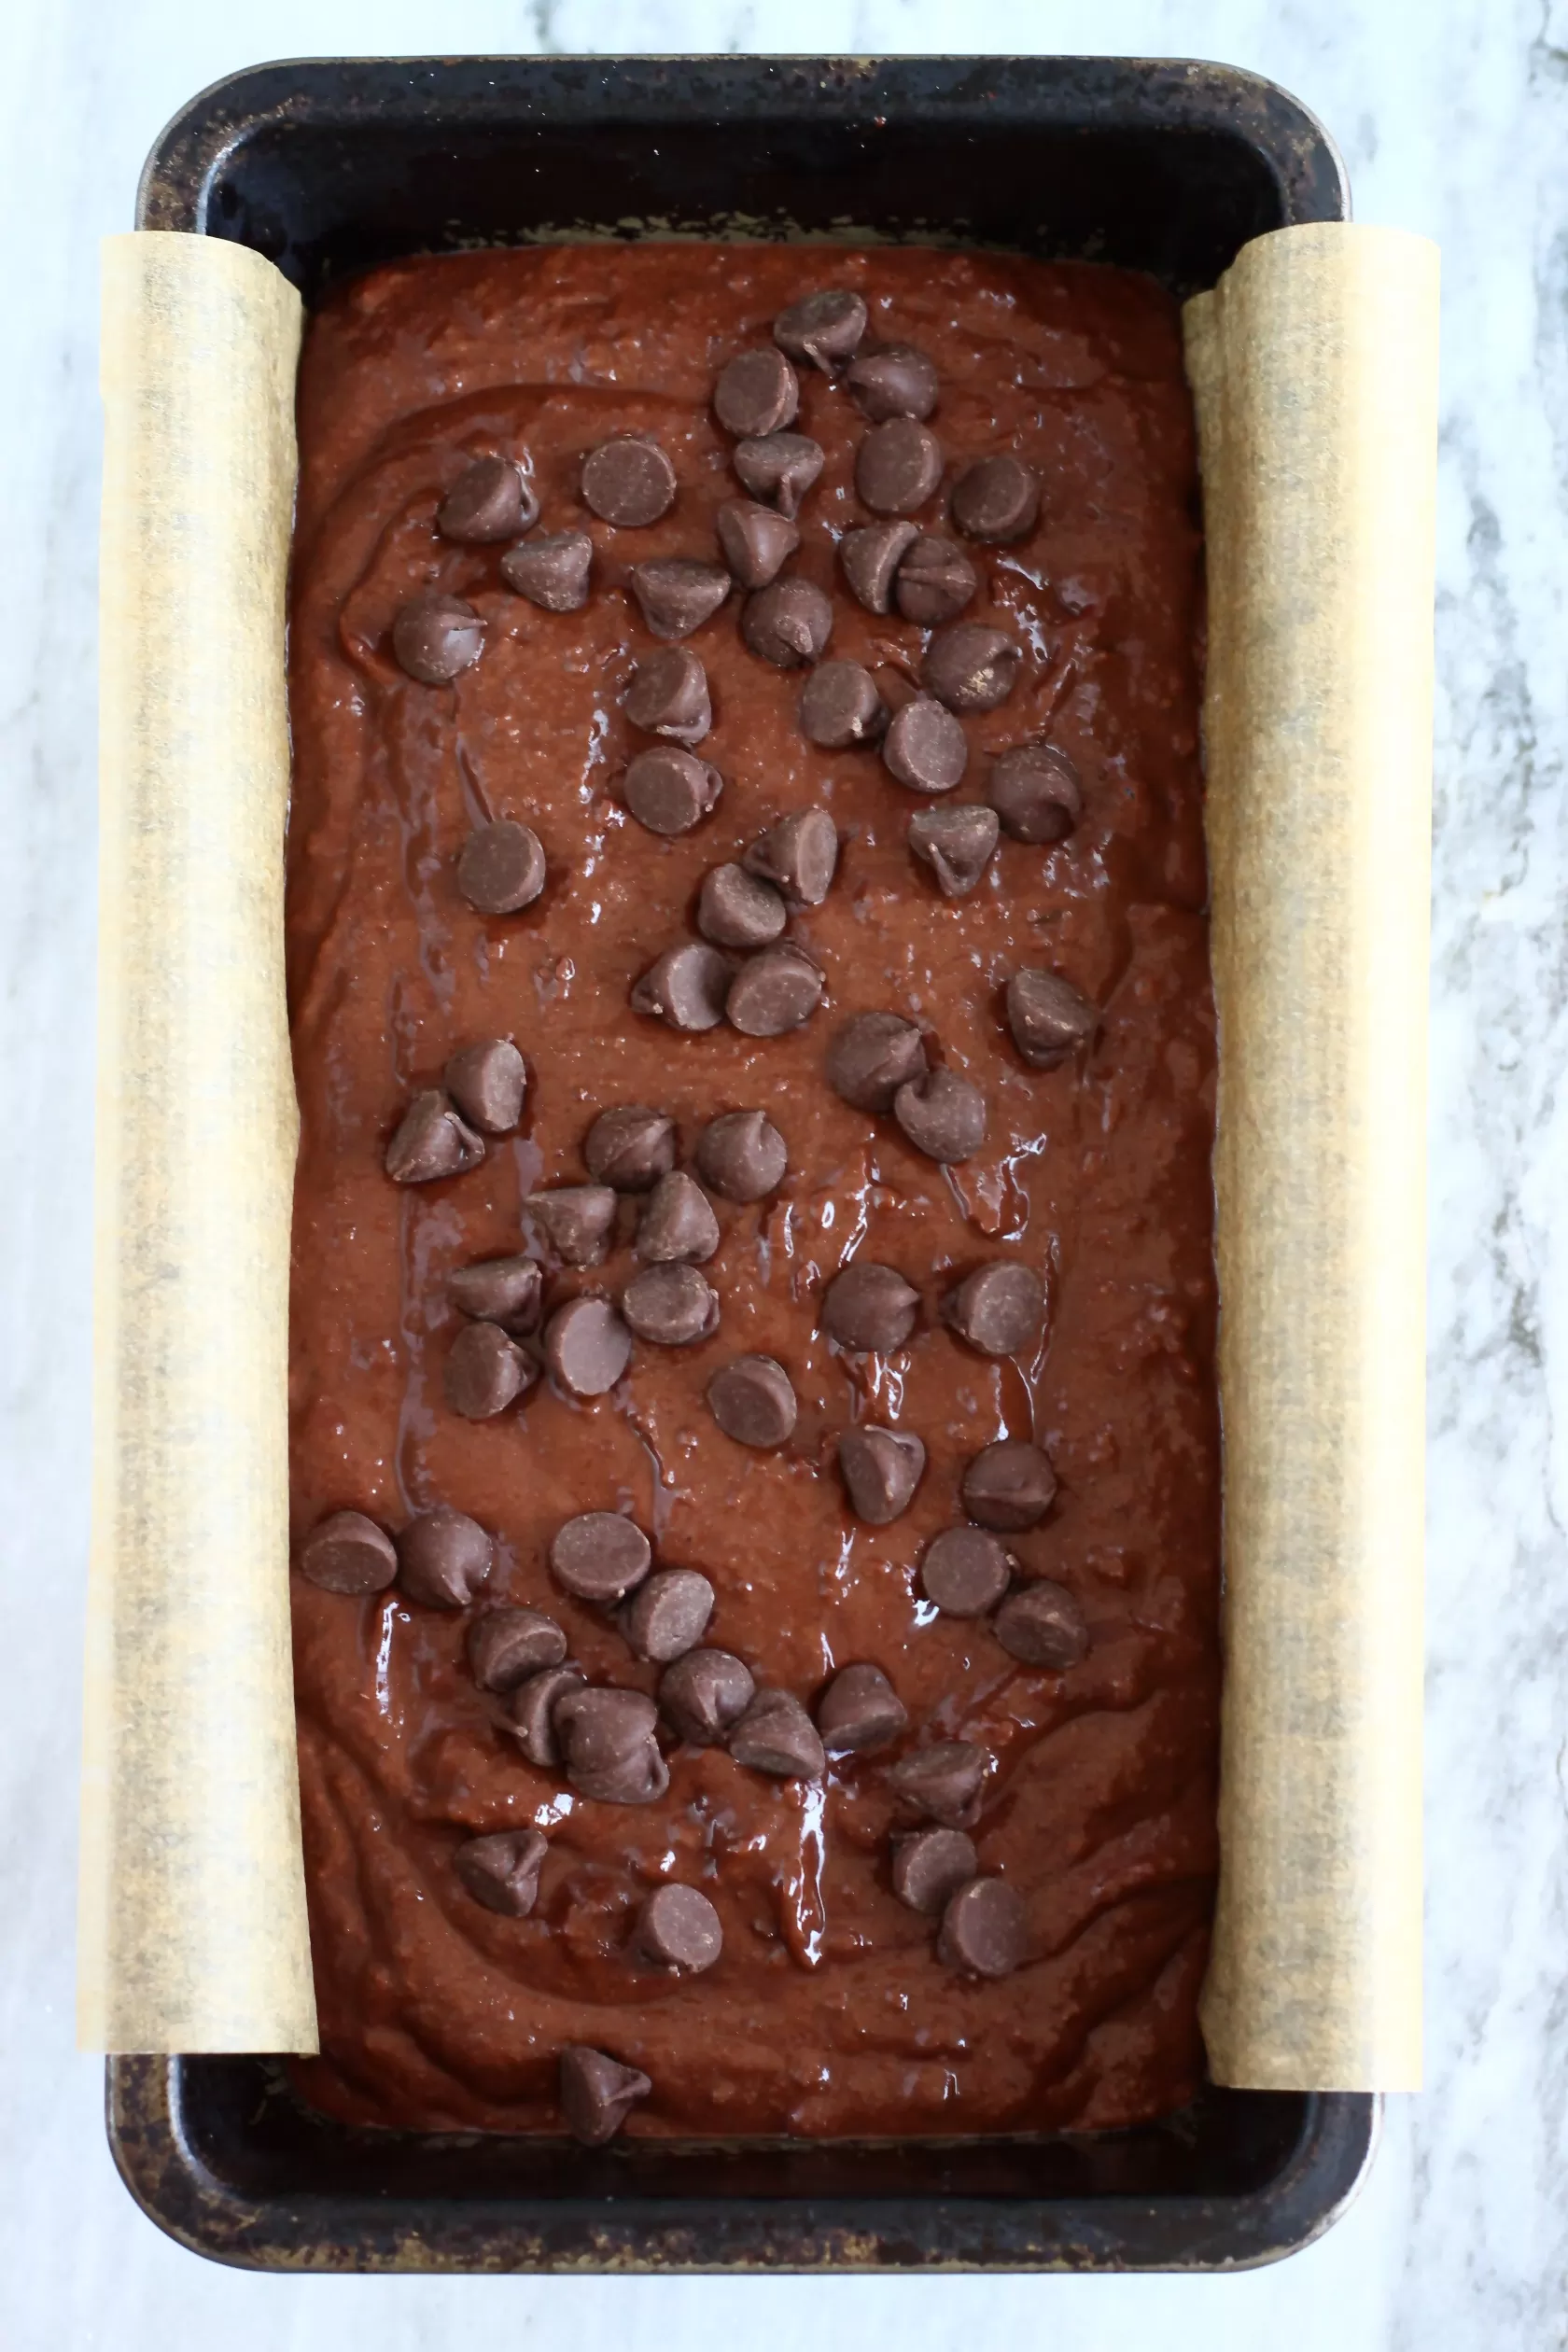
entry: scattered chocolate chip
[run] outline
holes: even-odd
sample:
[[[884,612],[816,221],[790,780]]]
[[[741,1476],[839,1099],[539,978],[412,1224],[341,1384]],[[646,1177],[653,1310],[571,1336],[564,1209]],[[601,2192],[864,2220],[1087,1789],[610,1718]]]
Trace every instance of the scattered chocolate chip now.
[[[1006,1010],[1010,1029],[1020,1057],[1032,1068],[1050,1071],[1064,1062],[1075,1049],[1088,1043],[1098,1027],[1099,1015],[1092,1002],[1057,974],[1038,968],[1025,968],[1009,978],[1006,990]]]
[[[730,1756],[743,1767],[781,1778],[819,1779],[826,1770],[826,1757],[821,1740],[806,1711],[793,1695],[777,1688],[759,1690],[730,1730],[726,1743]]]
[[[537,1365],[498,1324],[479,1320],[467,1324],[455,1335],[441,1372],[443,1394],[449,1407],[466,1420],[484,1420],[500,1414],[538,1379]]]
[[[819,1702],[816,1713],[817,1727],[827,1754],[835,1755],[862,1752],[887,1744],[905,1728],[908,1714],[882,1670],[873,1664],[852,1664],[842,1669],[831,1681]]]
[[[945,1068],[901,1086],[894,1099],[893,1110],[896,1121],[909,1141],[927,1156],[945,1164],[959,1163],[972,1155],[985,1141],[987,1120],[985,1098],[972,1082]]]
[[[980,582],[973,565],[957,543],[938,536],[917,536],[898,567],[893,594],[901,615],[923,627],[932,627],[953,620],[973,599]]]
[[[682,639],[695,631],[717,612],[728,596],[732,584],[730,573],[723,566],[697,558],[672,556],[649,559],[632,567],[628,580],[649,630],[659,638]]]
[[[392,1584],[398,1573],[398,1556],[390,1538],[369,1517],[350,1509],[331,1514],[317,1523],[300,1547],[296,1561],[301,1575],[319,1588],[335,1593],[357,1595],[382,1591]]]
[[[785,1139],[761,1110],[743,1110],[722,1114],[709,1123],[700,1137],[695,1154],[698,1169],[707,1186],[722,1197],[744,1205],[760,1199],[777,1189],[786,1172],[788,1158]]]
[[[727,862],[708,871],[700,886],[695,924],[705,937],[720,946],[740,949],[759,947],[776,940],[785,929],[789,912],[779,890],[753,875],[738,863]]]
[[[1076,771],[1066,754],[1046,744],[1026,744],[1004,751],[992,766],[987,784],[987,798],[1006,833],[1014,839],[1029,844],[1051,844],[1065,838],[1082,816],[1082,791]]]
[[[942,894],[948,899],[963,897],[974,889],[996,851],[1000,827],[993,808],[971,804],[947,804],[917,810],[909,820],[907,836],[912,853],[931,870]]]
[[[537,900],[545,887],[547,868],[543,847],[532,829],[515,820],[502,819],[473,830],[467,840],[457,861],[456,880],[461,896],[478,912],[496,915],[516,912]]]
[[[593,1182],[627,1193],[648,1192],[673,1169],[678,1143],[674,1122],[663,1112],[642,1105],[621,1105],[602,1112],[591,1125],[583,1144],[583,1157]]]
[[[565,1692],[553,1708],[553,1726],[564,1757],[567,1779],[579,1793],[595,1801],[630,1805],[652,1801],[667,1790],[669,1772],[654,1739],[658,1713],[653,1701],[637,1690],[585,1687]]]
[[[942,449],[934,435],[923,425],[903,415],[875,426],[864,437],[856,455],[855,487],[863,504],[881,515],[908,515],[925,504],[940,486],[944,464]]]
[[[664,1673],[658,1687],[659,1703],[679,1737],[693,1744],[707,1745],[719,1743],[749,1704],[756,1690],[752,1675],[742,1660],[721,1649],[700,1648],[689,1651]]]
[[[827,898],[837,864],[838,840],[833,821],[824,809],[807,809],[782,818],[755,840],[742,855],[747,870],[778,887],[792,912],[819,904]]]
[[[953,1527],[937,1535],[926,1547],[919,1569],[920,1584],[928,1599],[945,1615],[967,1617],[986,1615],[1001,1598],[1010,1584],[1014,1562],[998,1537],[976,1527]]]
[[[935,631],[929,643],[922,665],[922,684],[952,711],[988,711],[1000,706],[1013,693],[1022,662],[1022,646],[1007,633],[983,623],[960,623]]]
[[[474,1837],[458,1846],[453,1856],[454,1870],[470,1896],[492,1911],[513,1917],[528,1916],[537,1900],[540,1867],[548,1852],[547,1839],[535,1827]]]
[[[829,1085],[847,1103],[866,1113],[890,1112],[900,1087],[925,1073],[928,1064],[923,1034],[916,1024],[893,1014],[873,1012],[854,1015],[836,1035],[827,1054],[825,1068]]]
[[[460,1116],[442,1089],[425,1089],[414,1095],[386,1148],[384,1160],[385,1174],[398,1183],[425,1183],[466,1172],[480,1165],[485,1155],[484,1141]]]
[[[1026,1956],[1028,1935],[1026,1911],[1018,1895],[1000,1878],[975,1877],[951,1896],[944,1911],[937,1945],[938,1956],[951,1967],[989,1979],[999,1979],[1014,1971]]]
[[[894,1840],[891,1875],[894,1891],[900,1900],[917,1912],[933,1915],[942,1911],[953,1895],[978,1874],[978,1856],[972,1840],[959,1828],[932,1827]]]
[[[796,300],[777,316],[772,329],[776,343],[792,359],[815,365],[825,372],[851,358],[861,344],[867,328],[867,308],[862,296],[849,289],[823,289]]]
[[[880,1527],[892,1523],[908,1506],[925,1467],[926,1449],[917,1435],[873,1425],[862,1425],[846,1433],[839,1440],[837,1460],[853,1512],[864,1523]]]
[[[922,693],[909,701],[893,717],[882,744],[883,762],[895,779],[910,790],[933,794],[953,791],[962,778],[968,760],[968,743],[959,721],[933,697]]]
[[[820,1318],[822,1328],[838,1345],[856,1351],[887,1353],[903,1347],[913,1331],[919,1306],[919,1295],[893,1267],[858,1258],[835,1276],[823,1292]]]
[[[821,970],[804,951],[786,941],[760,952],[744,964],[733,982],[725,1002],[725,1016],[731,1027],[750,1037],[773,1037],[799,1027],[821,1002],[826,987]]]
[[[504,1039],[489,1039],[460,1051],[449,1059],[442,1072],[444,1085],[456,1109],[470,1126],[486,1135],[498,1136],[512,1132],[520,1123],[526,1086],[526,1072],[524,1058],[514,1044]]]
[[[571,1691],[583,1687],[586,1678],[579,1669],[562,1664],[535,1673],[515,1688],[509,1701],[509,1720],[501,1727],[514,1735],[526,1759],[543,1771],[558,1771],[562,1760],[554,1726],[554,1712],[561,1700]]]
[[[622,704],[627,721],[642,732],[658,735],[692,747],[704,738],[712,727],[711,702],[706,670],[697,656],[685,648],[672,647],[637,663]]]
[[[516,462],[495,455],[485,455],[468,465],[438,509],[436,528],[446,539],[464,543],[488,543],[517,539],[538,520],[539,503]]]
[[[833,620],[832,602],[819,587],[797,576],[778,580],[749,598],[742,613],[741,633],[750,651],[778,667],[791,667],[819,660],[831,637]]]
[[[997,1357],[1015,1355],[1037,1343],[1043,1326],[1046,1305],[1045,1284],[1034,1269],[1015,1260],[997,1260],[978,1268],[945,1295],[940,1309],[944,1323],[981,1354]]]
[[[721,426],[738,440],[768,436],[791,425],[798,411],[799,383],[784,354],[777,347],[754,349],[738,355],[727,363],[718,377],[713,395],[713,408]]]
[[[737,444],[731,457],[737,479],[754,498],[772,504],[787,521],[797,517],[803,499],[822,473],[825,457],[819,442],[798,433],[780,432],[763,437],[744,440]]]
[[[920,537],[917,525],[901,520],[848,529],[839,542],[840,560],[847,582],[861,604],[875,614],[885,615],[892,609],[895,576],[905,554]]]
[[[1023,538],[1033,528],[1039,512],[1040,486],[1035,474],[1015,456],[1005,454],[973,462],[960,474],[953,487],[950,504],[954,523],[970,539],[993,543],[1008,543]]]
[[[460,596],[431,591],[406,602],[398,611],[392,625],[393,651],[404,672],[418,682],[433,685],[449,682],[481,658],[487,625],[473,606]]]
[[[798,1405],[789,1375],[774,1358],[760,1354],[737,1356],[713,1375],[707,1386],[708,1407],[721,1430],[736,1442],[760,1449],[774,1449],[785,1444],[794,1431]]]
[[[540,1313],[542,1270],[536,1259],[518,1255],[480,1262],[454,1270],[448,1279],[448,1296],[464,1315],[498,1324],[515,1336],[527,1336],[537,1329]]]
[[[603,2146],[617,2134],[634,2104],[650,2094],[652,2086],[649,2077],[586,2045],[567,2045],[560,2058],[560,2098],[564,2121],[570,2135],[586,2147]]]
[[[703,1972],[717,1962],[722,1951],[722,1931],[718,1912],[710,1900],[698,1890],[678,1883],[662,1885],[649,1898],[638,1917],[633,1942],[640,1955],[652,1963],[688,1976]]]
[[[615,437],[598,445],[585,459],[581,476],[582,499],[598,518],[619,527],[643,527],[657,522],[676,503],[677,481],[673,464],[665,452],[653,441],[640,437]]]
[[[564,1589],[577,1598],[601,1603],[620,1601],[649,1575],[652,1548],[644,1532],[623,1514],[600,1510],[581,1514],[564,1522],[553,1540],[549,1551],[550,1570]]]
[[[720,1323],[719,1295],[693,1265],[668,1261],[649,1266],[628,1283],[620,1299],[623,1318],[636,1337],[652,1344],[673,1347],[689,1345],[711,1336]]]
[[[746,590],[758,590],[771,583],[800,543],[800,532],[793,523],[769,507],[752,501],[732,500],[721,506],[714,520],[722,555],[735,582]]]
[[[969,1827],[978,1817],[987,1751],[968,1742],[945,1742],[918,1750],[886,1769],[884,1778],[896,1798],[921,1813],[952,1827]]]
[[[509,587],[541,609],[560,613],[581,610],[588,602],[594,542],[585,531],[570,530],[534,537],[502,555],[499,569]]]
[[[1003,1533],[1019,1533],[1036,1525],[1048,1509],[1056,1494],[1057,1479],[1047,1454],[1029,1441],[1002,1438],[984,1448],[969,1462],[960,1487],[965,1509],[980,1526]]]
[[[566,1264],[580,1267],[593,1266],[603,1260],[616,1215],[616,1196],[610,1187],[599,1185],[576,1185],[551,1189],[527,1196],[526,1208],[541,1225],[552,1251]]]
[[[803,689],[798,718],[803,734],[813,743],[828,749],[850,748],[875,740],[886,728],[888,714],[872,676],[861,664],[847,660],[822,661]]]
[[[564,1631],[553,1618],[528,1606],[500,1606],[484,1611],[470,1620],[466,1645],[470,1672],[479,1688],[497,1693],[510,1692],[533,1674],[565,1660],[567,1644]]]
[[[399,1581],[405,1594],[429,1607],[467,1607],[482,1589],[491,1571],[495,1555],[492,1538],[475,1519],[447,1505],[435,1505],[412,1519],[395,1539],[399,1566]]]
[[[735,968],[718,949],[705,943],[686,942],[665,951],[635,984],[629,999],[634,1010],[662,1019],[678,1030],[695,1034],[710,1029],[723,1019]]]
[[[861,352],[851,365],[847,380],[853,399],[868,419],[876,424],[895,419],[925,420],[936,406],[940,383],[934,365],[925,354],[908,345],[889,344]]]
[[[677,1569],[654,1571],[619,1615],[621,1627],[632,1650],[640,1659],[660,1664],[671,1662],[696,1646],[706,1630],[715,1604],[715,1590],[707,1578],[694,1571]]]
[[[647,1264],[704,1263],[713,1256],[721,1241],[718,1223],[707,1196],[691,1176],[680,1170],[672,1170],[660,1179],[650,1195],[639,1218],[635,1245],[636,1254]]]
[[[560,1389],[584,1400],[608,1393],[623,1375],[631,1359],[632,1335],[612,1305],[603,1298],[583,1295],[557,1309],[545,1326],[543,1343],[546,1362]]]
[[[677,836],[691,830],[718,805],[723,783],[718,768],[689,750],[669,743],[646,749],[633,757],[623,778],[622,792],[628,810],[646,829],[664,836]]]
[[[1005,1602],[993,1619],[993,1630],[1005,1651],[1024,1663],[1056,1672],[1065,1672],[1086,1657],[1090,1645],[1087,1629],[1078,1602],[1068,1589],[1050,1580],[1039,1580],[1021,1589]]]

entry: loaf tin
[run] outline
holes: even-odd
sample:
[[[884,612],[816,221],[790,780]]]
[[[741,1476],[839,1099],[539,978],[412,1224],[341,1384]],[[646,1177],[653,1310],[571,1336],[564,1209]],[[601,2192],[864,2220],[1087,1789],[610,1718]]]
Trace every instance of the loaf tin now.
[[[1141,268],[1182,297],[1211,285],[1245,242],[1277,226],[1345,217],[1349,192],[1332,143],[1295,100],[1257,77],[1203,63],[1039,58],[826,59],[470,59],[279,63],[232,77],[196,98],[163,133],[143,172],[137,226],[241,241],[272,258],[310,301],[345,273],[409,253],[604,235],[878,238],[980,245]],[[110,2059],[106,2122],[115,2160],[132,2193],[162,2230],[194,2250],[238,2266],[281,2270],[609,2271],[1206,2270],[1257,2264],[1293,2251],[1324,2229],[1355,2190],[1372,2157],[1378,2104],[1370,2095],[1205,2090],[1189,2108],[1155,2125],[1110,2134],[817,2144],[622,2142],[595,2151],[553,2138],[351,2130],[304,2107],[276,2057],[173,2056]]]

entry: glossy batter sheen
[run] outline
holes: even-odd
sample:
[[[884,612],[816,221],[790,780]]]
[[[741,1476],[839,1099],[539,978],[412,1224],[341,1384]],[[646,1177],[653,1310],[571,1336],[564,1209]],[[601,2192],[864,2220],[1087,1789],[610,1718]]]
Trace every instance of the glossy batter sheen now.
[[[545,1547],[570,1514],[627,1506],[668,1563],[704,1570],[720,1596],[707,1636],[811,1704],[835,1665],[879,1663],[910,1710],[900,1748],[961,1735],[998,1759],[976,1835],[981,1863],[1026,1897],[1032,1957],[1001,1982],[965,1981],[935,1957],[933,1927],[892,1895],[881,1757],[833,1765],[823,1786],[770,1781],[715,1750],[677,1749],[667,1799],[640,1808],[589,1803],[523,1760],[464,1662],[464,1616],[293,1585],[301,1763],[322,2058],[299,2069],[310,2098],[359,2121],[556,2131],[559,2049],[590,2042],[652,2078],[628,2135],[903,2135],[1117,2126],[1180,2107],[1202,2076],[1196,2014],[1215,1871],[1218,1490],[1211,1175],[1214,1067],[1197,728],[1200,608],[1194,441],[1173,302],[1116,271],[929,251],[608,245],[419,260],[376,272],[334,297],[312,323],[301,384],[302,457],[291,652],[295,770],[287,906],[291,1002],[302,1127],[293,1250],[292,1469],[296,1533],[349,1505],[396,1530],[414,1508],[445,1501],[495,1531],[502,1557],[488,1594],[551,1611],[592,1679],[652,1689],[613,1627],[552,1586]],[[974,456],[1014,449],[1043,477],[1042,523],[1021,547],[973,550],[985,585],[966,619],[1001,620],[1029,649],[1022,681],[1001,709],[967,721],[972,800],[996,750],[1049,735],[1083,774],[1085,817],[1054,850],[1004,841],[974,895],[947,903],[905,846],[913,796],[866,750],[817,750],[795,722],[804,673],[770,669],[739,643],[736,596],[689,642],[709,670],[723,799],[689,836],[657,840],[619,805],[616,778],[636,748],[617,700],[650,637],[621,581],[649,553],[714,554],[713,510],[737,490],[708,402],[717,370],[791,300],[827,283],[861,288],[876,335],[919,344],[937,363],[947,480]],[[776,1200],[720,1211],[720,1333],[680,1351],[641,1346],[613,1395],[582,1405],[543,1387],[496,1421],[465,1422],[441,1403],[450,1268],[530,1242],[529,1187],[583,1181],[581,1140],[597,1110],[622,1101],[667,1109],[688,1150],[717,1112],[760,1105],[787,1136],[791,1172]],[[827,969],[830,1002],[789,1037],[682,1036],[628,1009],[633,979],[690,928],[698,880],[785,810],[828,806],[845,844],[832,895],[793,925]],[[1061,1481],[1048,1519],[1012,1548],[1080,1598],[1094,1645],[1063,1675],[1014,1664],[984,1623],[937,1617],[914,1583],[921,1546],[956,1519],[963,1463],[1004,1433],[1044,1443]],[[950,1175],[830,1092],[820,1073],[830,1036],[865,1008],[917,1015],[989,1100],[988,1142]],[[553,617],[505,590],[497,555],[437,539],[434,508],[469,457],[527,454],[547,532],[588,524],[596,551],[590,607]],[[460,1043],[511,1033],[531,1071],[524,1129],[469,1176],[400,1190],[381,1165],[402,1108]],[[922,633],[855,604],[834,564],[864,422],[842,388],[805,370],[800,424],[828,453],[794,567],[833,594],[833,653],[907,675]],[[937,1299],[964,1270],[1013,1251],[1048,1273],[1051,1320],[1038,1361],[992,1364],[935,1323]],[[814,1326],[820,1286],[855,1253],[898,1266],[926,1300],[912,1344],[862,1386]],[[656,433],[680,478],[677,507],[652,529],[618,532],[586,516],[576,491],[583,451],[626,430]],[[931,1463],[908,1514],[881,1532],[849,1519],[833,1459],[837,1433],[867,1415],[919,1433]],[[1001,988],[1022,963],[1056,968],[1104,1007],[1099,1042],[1055,1073],[1026,1070],[1007,1035]],[[534,825],[550,857],[545,895],[522,916],[483,919],[457,896],[453,862],[471,825],[506,815]],[[426,586],[469,596],[490,623],[484,657],[449,687],[413,684],[389,656],[394,609]],[[627,1955],[629,1924],[651,1887],[672,1876],[701,1886],[721,1914],[725,1951],[709,1974],[676,1982]],[[786,1365],[802,1404],[788,1450],[754,1455],[720,1434],[703,1399],[717,1363],[753,1349]],[[464,1836],[535,1822],[552,1841],[533,1916],[496,1917],[464,1893],[450,1860]],[[621,1286],[637,1266],[624,1243],[602,1270],[555,1277],[552,1297]]]

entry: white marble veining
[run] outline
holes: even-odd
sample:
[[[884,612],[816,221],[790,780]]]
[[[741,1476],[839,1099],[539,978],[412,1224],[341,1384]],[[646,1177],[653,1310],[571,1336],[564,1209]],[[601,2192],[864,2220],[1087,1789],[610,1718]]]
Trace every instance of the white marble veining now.
[[[1274,2343],[1300,2352],[1547,2352],[1568,2344],[1568,0],[997,0],[983,19],[921,0],[469,0],[440,17],[405,0],[283,0],[196,10],[185,0],[14,0],[0,27],[0,242],[3,245],[0,627],[0,1057],[9,1144],[0,1387],[0,1574],[10,1668],[0,1710],[0,2341],[12,2352],[222,2345],[228,2352],[326,2352],[347,2341],[407,2352],[475,2335],[644,2352],[683,2325],[701,2341],[760,2326],[830,2348],[1048,2341],[1060,2352],[1146,2342],[1224,2352]],[[1446,333],[1439,567],[1432,1136],[1428,2091],[1393,2106],[1370,2186],[1334,2232],[1288,2264],[1232,2278],[820,2281],[268,2280],[220,2271],[176,2249],[140,2218],[112,2175],[99,2121],[100,2067],[71,2048],[73,1855],[86,1494],[94,802],[95,237],[128,223],[138,164],[166,117],[207,80],[271,55],[496,49],[931,50],[978,45],[991,49],[1209,55],[1264,71],[1313,105],[1345,149],[1360,217],[1427,230],[1444,245]]]

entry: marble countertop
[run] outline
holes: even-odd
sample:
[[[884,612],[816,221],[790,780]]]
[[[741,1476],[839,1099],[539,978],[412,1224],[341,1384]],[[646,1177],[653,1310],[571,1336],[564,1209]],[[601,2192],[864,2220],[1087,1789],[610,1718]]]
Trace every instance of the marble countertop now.
[[[924,0],[469,0],[440,21],[404,0],[284,0],[197,11],[179,0],[19,0],[7,20],[0,91],[0,227],[7,291],[0,444],[0,760],[7,848],[0,862],[0,1071],[13,1119],[0,1423],[0,1589],[16,1666],[0,1717],[0,2337],[11,2352],[222,2345],[227,2352],[326,2352],[344,2341],[404,2352],[476,2333],[628,2352],[745,2327],[864,2352],[1047,2336],[1057,2352],[1145,2342],[1219,2352],[1277,2342],[1295,2352],[1559,2352],[1568,2342],[1568,1249],[1553,1220],[1568,1148],[1568,953],[1561,916],[1568,855],[1564,544],[1568,544],[1568,0],[999,0],[980,25]],[[177,2249],[139,2216],[114,2177],[101,2129],[101,2066],[72,2044],[75,1791],[85,1553],[94,893],[94,580],[99,421],[95,384],[97,236],[129,225],[138,165],[166,118],[202,85],[241,65],[288,54],[558,49],[863,52],[955,49],[982,28],[987,49],[1211,56],[1272,76],[1318,111],[1346,153],[1359,217],[1424,230],[1444,247],[1432,1106],[1427,2091],[1389,2104],[1381,2147],[1363,2196],[1322,2242],[1281,2266],[1225,2278],[807,2280],[263,2279],[220,2270]]]

